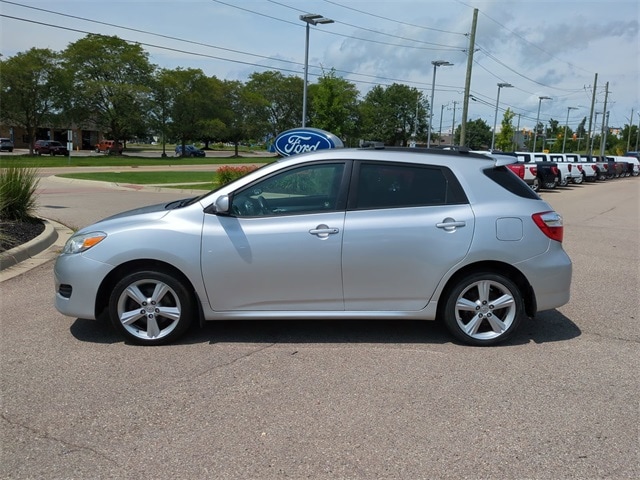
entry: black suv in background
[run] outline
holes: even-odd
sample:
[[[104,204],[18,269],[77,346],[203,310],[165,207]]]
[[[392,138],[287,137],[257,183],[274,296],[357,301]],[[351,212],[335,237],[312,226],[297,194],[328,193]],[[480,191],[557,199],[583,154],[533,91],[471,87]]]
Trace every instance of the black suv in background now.
[[[0,138],[0,151],[4,151],[13,152],[14,146],[13,142],[8,138]]]
[[[47,140],[38,140],[35,142],[34,149],[35,153],[39,155],[48,154],[52,156],[59,155],[68,156],[69,152],[67,148],[61,143],[57,141]]]

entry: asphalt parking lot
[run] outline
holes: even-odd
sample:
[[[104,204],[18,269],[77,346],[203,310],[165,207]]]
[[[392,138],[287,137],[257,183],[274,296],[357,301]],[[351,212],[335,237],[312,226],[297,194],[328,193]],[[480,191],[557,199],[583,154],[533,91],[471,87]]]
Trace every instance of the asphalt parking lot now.
[[[62,478],[345,479],[553,479],[640,478],[639,407],[640,178],[627,178],[600,183],[572,186],[541,194],[565,218],[565,248],[574,262],[571,303],[524,323],[513,340],[500,347],[476,348],[456,344],[442,326],[433,322],[351,322],[323,321],[216,322],[190,332],[177,344],[161,347],[138,347],[124,343],[107,324],[61,316],[53,306],[52,260],[0,283],[1,339],[2,439],[1,478]],[[44,176],[39,187],[39,215],[75,228],[125,209],[185,197],[183,193],[54,181]]]

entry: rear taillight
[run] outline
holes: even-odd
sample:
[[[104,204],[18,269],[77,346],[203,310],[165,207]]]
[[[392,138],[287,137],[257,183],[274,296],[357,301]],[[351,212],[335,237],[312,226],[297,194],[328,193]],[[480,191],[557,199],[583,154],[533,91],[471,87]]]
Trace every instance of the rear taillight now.
[[[563,240],[563,220],[561,215],[554,211],[548,211],[534,214],[533,213],[532,218],[534,222],[546,236],[555,241],[562,242]]]
[[[597,167],[595,165],[591,165],[592,170],[595,172],[597,172]]]
[[[557,176],[559,175],[559,171],[557,167],[558,166],[552,166],[551,169],[553,175]]]
[[[521,178],[524,179],[524,165],[516,164],[512,164],[508,165],[509,169]]]
[[[572,170],[572,165],[570,164],[568,164],[568,171],[571,172]]]
[[[579,172],[583,172],[583,167],[580,165],[576,165]]]
[[[535,167],[530,167],[530,171],[533,176],[536,177],[537,175],[537,168]]]

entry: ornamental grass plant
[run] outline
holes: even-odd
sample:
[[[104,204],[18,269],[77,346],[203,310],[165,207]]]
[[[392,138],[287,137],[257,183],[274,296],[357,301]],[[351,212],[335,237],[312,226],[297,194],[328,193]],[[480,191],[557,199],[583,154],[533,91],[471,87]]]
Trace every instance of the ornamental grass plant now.
[[[28,167],[22,167],[16,164],[8,164],[7,166],[0,169],[0,221],[5,222],[17,221],[20,222],[31,222],[35,220],[36,200],[36,191],[39,181],[37,169]]]

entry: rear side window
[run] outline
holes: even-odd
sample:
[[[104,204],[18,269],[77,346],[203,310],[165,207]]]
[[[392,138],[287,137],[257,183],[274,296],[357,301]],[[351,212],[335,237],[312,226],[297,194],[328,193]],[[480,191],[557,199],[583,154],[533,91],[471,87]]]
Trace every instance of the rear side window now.
[[[514,173],[505,166],[500,166],[487,169],[483,171],[485,175],[503,188],[516,195],[524,198],[535,199],[541,199],[531,188]]]
[[[446,168],[404,164],[372,163],[361,162],[357,170],[357,174],[354,181],[355,185],[349,200],[349,209],[397,208],[402,207],[427,206],[466,203],[467,199],[455,176]]]

